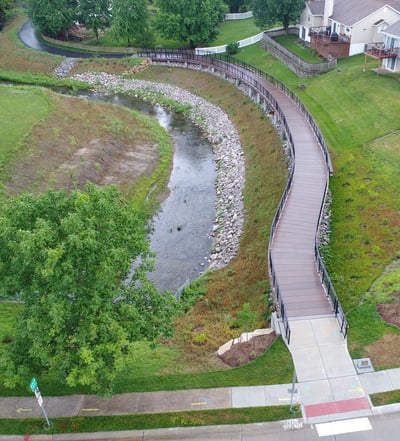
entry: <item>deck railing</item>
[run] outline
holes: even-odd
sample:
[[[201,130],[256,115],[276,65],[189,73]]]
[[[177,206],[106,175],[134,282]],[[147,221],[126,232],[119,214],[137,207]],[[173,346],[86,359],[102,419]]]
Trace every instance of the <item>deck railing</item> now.
[[[325,202],[330,177],[334,172],[325,140],[315,121],[304,105],[294,93],[282,83],[271,75],[252,65],[237,59],[224,55],[204,56],[198,55],[193,51],[185,50],[151,49],[139,51],[138,56],[152,58],[153,62],[159,62],[163,64],[176,64],[180,66],[190,68],[197,68],[201,66],[212,73],[222,75],[227,79],[234,80],[238,86],[242,82],[258,94],[257,99],[263,98],[272,106],[279,122],[286,135],[289,155],[289,177],[271,226],[268,253],[268,265],[271,282],[277,303],[277,309],[284,326],[286,339],[289,343],[291,333],[289,324],[280,290],[279,282],[276,275],[271,255],[274,233],[292,185],[294,169],[295,153],[292,135],[285,116],[278,102],[268,89],[260,82],[265,79],[293,100],[309,124],[322,150],[327,170],[327,178],[323,200],[321,204],[318,226],[319,226]],[[346,319],[330,279],[318,250],[318,235],[316,231],[315,246],[315,256],[317,268],[336,317],[338,318],[341,331],[345,338],[348,326]]]

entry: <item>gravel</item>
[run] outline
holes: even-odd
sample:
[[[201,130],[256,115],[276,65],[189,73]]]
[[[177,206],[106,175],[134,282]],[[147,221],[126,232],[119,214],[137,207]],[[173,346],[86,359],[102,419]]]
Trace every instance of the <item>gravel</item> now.
[[[183,89],[167,84],[138,80],[124,79],[115,75],[104,73],[88,73],[74,75],[73,79],[91,84],[97,90],[102,92],[121,93],[128,93],[158,104],[165,105],[165,99],[190,106],[189,115],[190,120],[199,127],[214,147],[214,156],[217,169],[216,190],[216,217],[213,228],[214,245],[210,257],[210,268],[220,268],[228,264],[236,254],[238,249],[244,221],[243,190],[245,179],[245,159],[237,130],[226,114],[220,108],[197,96]]]

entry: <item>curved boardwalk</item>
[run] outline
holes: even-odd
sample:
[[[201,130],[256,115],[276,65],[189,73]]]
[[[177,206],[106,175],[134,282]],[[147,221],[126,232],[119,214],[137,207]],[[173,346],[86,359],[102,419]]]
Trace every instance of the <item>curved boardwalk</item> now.
[[[265,82],[265,86],[277,100],[284,114],[292,136],[295,153],[295,160],[293,182],[275,232],[271,249],[271,255],[282,298],[288,318],[309,316],[332,315],[332,310],[323,287],[316,267],[314,251],[316,234],[321,206],[324,201],[325,186],[328,179],[328,172],[321,149],[310,126],[295,103],[282,92],[269,83]]]

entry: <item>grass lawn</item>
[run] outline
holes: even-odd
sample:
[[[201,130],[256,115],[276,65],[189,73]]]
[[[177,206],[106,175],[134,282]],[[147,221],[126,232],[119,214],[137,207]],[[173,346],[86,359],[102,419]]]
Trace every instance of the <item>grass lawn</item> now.
[[[217,46],[226,44],[232,42],[236,42],[244,39],[258,34],[263,31],[263,30],[256,26],[254,22],[254,18],[250,18],[242,20],[227,20],[221,23],[219,29],[219,33],[218,37],[214,41],[209,44],[209,46]]]
[[[247,424],[260,422],[285,420],[293,417],[288,406],[272,406],[270,407],[262,407],[197,411],[134,415],[61,418],[50,419],[54,426],[47,432],[48,436],[59,433],[96,432],[124,430],[140,430],[177,427],[187,427],[222,424]],[[43,419],[0,419],[1,434],[43,434]]]
[[[28,133],[49,111],[49,101],[45,94],[40,89],[34,88],[23,88],[0,86],[0,118],[1,122],[0,131],[0,157],[8,154],[10,149],[21,142],[21,141]]]
[[[301,39],[297,35],[291,34],[286,34],[288,35],[283,35],[275,37],[274,36],[274,40],[294,54],[303,60],[310,63],[319,63],[324,60],[320,57],[318,55],[314,50],[308,47],[305,47]]]

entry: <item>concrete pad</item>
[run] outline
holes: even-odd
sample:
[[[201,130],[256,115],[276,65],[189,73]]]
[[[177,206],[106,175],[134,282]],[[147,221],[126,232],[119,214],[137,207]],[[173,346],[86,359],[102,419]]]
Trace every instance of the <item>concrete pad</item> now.
[[[107,414],[107,406],[110,399],[106,398],[99,397],[94,395],[85,395],[80,408],[79,415],[86,416],[103,415]]]
[[[339,327],[337,321],[335,317],[326,318],[316,319],[311,320],[311,324],[313,329],[317,344],[319,345],[346,344],[344,339],[340,332]]]
[[[37,402],[36,398],[30,397],[6,397],[0,399],[0,414],[1,418],[33,418],[42,416],[42,411],[40,407]]]
[[[366,394],[359,380],[358,376],[354,375],[353,376],[349,376],[329,379],[329,381],[334,398],[335,401],[351,400],[353,399],[362,398],[366,396]]]
[[[393,389],[400,389],[400,368],[396,368],[398,369],[390,369],[386,371],[389,379],[390,379],[391,383],[392,383]]]
[[[289,405],[292,400],[292,394],[291,390],[292,388],[292,384],[286,384],[284,385],[272,385],[264,387],[265,398],[265,402],[267,406],[280,405]],[[293,392],[293,402],[295,403],[299,401],[299,389],[297,384],[294,385],[295,392]]]
[[[291,319],[289,323],[292,331],[292,336],[290,345],[289,349],[294,348],[298,349],[302,348],[315,347],[315,337],[312,326],[310,320],[292,320]]]
[[[388,391],[393,389],[393,387],[389,377],[386,371],[378,371],[376,372],[368,373],[359,375],[359,380],[366,393],[369,394]]]
[[[336,345],[324,345],[319,346],[319,348],[323,364],[328,378],[339,377],[343,376],[356,375],[356,371],[352,360],[348,352],[347,348],[345,344],[341,343]]]
[[[54,397],[44,398],[47,413],[49,418],[62,417],[70,417],[78,415],[83,403],[84,399],[84,395],[73,395],[69,396],[64,396],[60,400],[59,397]]]
[[[236,387],[232,389],[232,407],[235,408],[248,407],[252,407],[265,406],[265,395],[264,386],[253,386],[249,387]]]
[[[142,393],[138,394],[139,398],[137,412],[140,413],[148,413],[167,412],[170,410],[170,406],[171,392],[163,391],[159,392],[152,392]]]
[[[139,394],[131,393],[133,394],[124,393],[126,394],[120,394],[116,395],[109,399],[107,406],[107,413],[110,415],[114,415],[133,414],[137,413],[139,401]]]
[[[312,381],[301,383],[299,383],[299,387],[301,403],[304,405],[314,404],[334,401],[334,398],[329,381],[326,379],[324,380]]]
[[[299,348],[300,349],[289,346],[292,355],[297,377],[298,382],[312,381],[317,380],[326,379],[327,377],[325,367],[322,361],[321,355],[318,347]],[[293,336],[293,329],[292,334]]]

